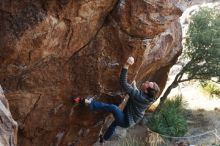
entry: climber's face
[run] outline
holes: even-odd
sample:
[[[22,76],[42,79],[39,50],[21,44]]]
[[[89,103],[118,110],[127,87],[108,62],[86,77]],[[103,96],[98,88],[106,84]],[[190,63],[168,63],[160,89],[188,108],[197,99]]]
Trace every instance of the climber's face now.
[[[153,82],[145,81],[144,84],[143,82],[141,87],[142,91],[144,91],[146,94],[148,92],[148,88],[152,88],[153,90],[154,84]]]

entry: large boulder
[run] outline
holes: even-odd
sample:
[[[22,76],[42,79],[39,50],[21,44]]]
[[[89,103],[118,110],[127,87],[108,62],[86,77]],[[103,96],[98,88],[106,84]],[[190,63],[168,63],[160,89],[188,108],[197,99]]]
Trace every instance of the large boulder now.
[[[118,99],[124,97],[118,82],[119,75],[122,65],[128,57],[132,55],[135,59],[135,64],[129,69],[129,82],[136,80],[139,86],[144,80],[155,80],[160,86],[163,89],[167,79],[167,75],[171,66],[175,63],[182,50],[181,39],[181,29],[178,19],[181,16],[182,12],[174,0],[122,0],[118,1],[114,0],[80,0],[76,1],[66,0],[54,0],[46,1],[42,0],[10,1],[0,1],[0,29],[0,82],[3,86],[10,104],[12,114],[19,125],[18,145],[23,146],[42,146],[55,145],[59,146],[72,145],[92,145],[97,139],[100,130],[104,122],[105,113],[92,113],[86,108],[76,106],[72,104],[68,97],[73,94],[82,96],[97,95],[96,99],[109,102],[118,103]]]

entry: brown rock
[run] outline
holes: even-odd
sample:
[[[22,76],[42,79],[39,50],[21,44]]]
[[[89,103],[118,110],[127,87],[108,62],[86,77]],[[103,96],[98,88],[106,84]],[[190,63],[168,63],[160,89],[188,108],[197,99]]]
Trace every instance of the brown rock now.
[[[165,29],[169,27],[170,23],[178,18],[182,13],[180,9],[176,7],[174,1],[170,0],[140,0],[136,1],[130,0],[124,0],[126,1],[121,1],[117,8],[115,12],[115,16],[116,20],[122,31],[126,32],[127,33],[131,36],[135,37],[152,38],[160,33],[165,31]]]
[[[139,0],[135,1],[129,0],[124,1],[108,0],[102,0],[98,1],[90,0],[73,1],[67,0],[56,0],[47,1],[39,0],[33,1],[28,0],[24,1],[4,1],[0,2],[0,25],[1,29],[0,34],[0,82],[5,88],[13,116],[19,124],[18,146],[40,146],[57,145],[61,146],[80,145],[90,145],[96,141],[101,127],[103,125],[106,114],[100,112],[96,113],[89,112],[88,108],[77,107],[72,104],[68,97],[73,94],[82,96],[97,95],[97,100],[110,101],[116,104],[116,99],[124,97],[121,91],[118,81],[121,66],[130,55],[134,56],[135,60],[135,64],[129,69],[129,81],[137,80],[138,85],[145,80],[156,80],[163,90],[166,81],[168,72],[170,68],[175,62],[178,56],[181,52],[181,29],[177,20],[181,13],[172,0],[160,0],[156,1],[150,0]],[[118,94],[118,98],[111,98]]]

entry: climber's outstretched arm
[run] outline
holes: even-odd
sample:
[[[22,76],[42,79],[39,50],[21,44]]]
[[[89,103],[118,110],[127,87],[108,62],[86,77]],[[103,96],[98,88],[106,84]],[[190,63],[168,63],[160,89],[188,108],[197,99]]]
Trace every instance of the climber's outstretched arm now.
[[[120,83],[123,89],[130,95],[135,92],[137,92],[137,89],[133,88],[132,85],[127,82],[128,70],[129,66],[133,64],[134,63],[134,59],[133,57],[129,57],[127,61],[123,66],[122,71],[121,69],[120,79]]]

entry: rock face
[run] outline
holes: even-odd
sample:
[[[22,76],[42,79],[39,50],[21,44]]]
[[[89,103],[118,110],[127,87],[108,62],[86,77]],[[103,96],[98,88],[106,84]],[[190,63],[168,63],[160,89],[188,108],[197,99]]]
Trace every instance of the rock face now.
[[[135,64],[129,69],[129,81],[137,80],[138,85],[146,80],[155,80],[160,86],[163,89],[167,79],[167,74],[170,68],[176,61],[181,52],[181,29],[178,19],[182,13],[175,0],[118,0],[80,0],[76,1],[70,0],[49,0],[51,1],[38,0],[14,1],[6,0],[0,2],[0,83],[3,86],[11,108],[12,115],[19,124],[18,146],[61,146],[92,145],[97,139],[100,129],[103,124],[103,120],[106,115],[102,113],[92,113],[85,107],[79,107],[72,104],[68,97],[73,94],[82,96],[97,95],[97,100],[102,100],[115,103],[119,99],[124,97],[118,82],[119,73],[122,65],[128,57],[132,55],[135,59]]]
[[[0,86],[0,145],[3,146],[16,146],[17,144],[17,135],[18,127],[17,122],[13,119],[9,109],[9,105],[7,100],[4,95],[3,92],[1,85]]]

